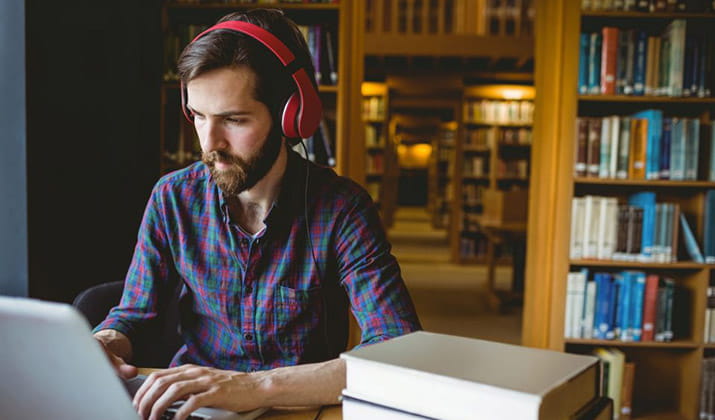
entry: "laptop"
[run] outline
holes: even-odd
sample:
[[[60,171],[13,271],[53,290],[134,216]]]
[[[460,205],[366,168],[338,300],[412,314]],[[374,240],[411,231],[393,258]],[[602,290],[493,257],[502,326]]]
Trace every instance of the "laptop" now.
[[[125,384],[116,374],[100,345],[92,336],[90,327],[86,320],[75,308],[66,304],[46,302],[32,299],[0,296],[0,411],[4,419],[21,419],[138,420],[139,416],[133,407],[130,390],[136,391],[141,383],[141,377],[129,381]],[[267,410],[259,409],[243,413],[236,413],[222,409],[202,408],[192,413],[191,419],[236,420],[253,420]],[[164,418],[172,418],[176,405],[166,412]]]

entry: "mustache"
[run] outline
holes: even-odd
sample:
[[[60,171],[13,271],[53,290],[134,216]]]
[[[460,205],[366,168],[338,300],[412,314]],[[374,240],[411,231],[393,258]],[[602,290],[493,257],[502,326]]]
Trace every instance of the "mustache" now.
[[[213,167],[216,162],[226,163],[241,166],[244,164],[243,160],[236,156],[232,155],[227,152],[218,150],[215,150],[202,154],[202,161],[209,166]]]

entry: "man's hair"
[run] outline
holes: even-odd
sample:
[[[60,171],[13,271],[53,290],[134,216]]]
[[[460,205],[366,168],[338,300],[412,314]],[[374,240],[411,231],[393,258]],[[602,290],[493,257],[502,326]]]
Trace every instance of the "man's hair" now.
[[[225,29],[210,32],[194,42],[185,47],[178,60],[178,71],[180,79],[184,84],[205,73],[218,68],[247,66],[255,74],[254,99],[265,104],[269,110],[274,123],[280,125],[280,119],[285,103],[289,96],[297,90],[297,86],[280,61],[268,48],[248,35]],[[273,9],[253,9],[244,13],[231,13],[221,18],[218,23],[229,21],[241,21],[251,23],[272,33],[288,47],[305,69],[315,87],[314,69],[307,44],[296,24],[284,15],[282,11]]]

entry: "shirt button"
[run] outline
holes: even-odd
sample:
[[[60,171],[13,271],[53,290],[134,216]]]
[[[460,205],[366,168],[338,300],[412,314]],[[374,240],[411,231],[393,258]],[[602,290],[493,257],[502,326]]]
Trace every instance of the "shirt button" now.
[[[245,333],[247,334],[244,334],[244,339],[247,341],[252,341],[253,339],[253,335],[249,333]]]
[[[252,288],[250,285],[246,285],[244,289],[244,294],[247,295],[251,294],[253,289]]]

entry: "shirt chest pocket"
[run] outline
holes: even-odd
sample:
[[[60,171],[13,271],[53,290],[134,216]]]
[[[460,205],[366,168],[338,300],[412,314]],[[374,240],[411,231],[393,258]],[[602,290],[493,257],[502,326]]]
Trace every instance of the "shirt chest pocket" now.
[[[322,290],[318,287],[304,290],[294,289],[280,284],[275,292],[275,304],[273,317],[277,343],[281,352],[285,356],[290,355],[300,360],[311,337],[315,332],[320,323],[323,305],[322,298]]]

